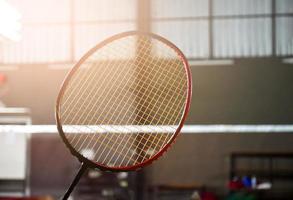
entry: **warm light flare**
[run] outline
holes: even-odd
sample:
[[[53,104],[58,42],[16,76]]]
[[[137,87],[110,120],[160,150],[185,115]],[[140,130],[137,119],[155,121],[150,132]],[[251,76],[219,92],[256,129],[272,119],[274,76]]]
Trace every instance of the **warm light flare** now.
[[[9,4],[4,0],[0,0],[0,38],[9,39],[9,40],[18,41],[21,39],[20,30],[21,32],[21,25],[20,21],[21,19],[21,15],[14,7]]]

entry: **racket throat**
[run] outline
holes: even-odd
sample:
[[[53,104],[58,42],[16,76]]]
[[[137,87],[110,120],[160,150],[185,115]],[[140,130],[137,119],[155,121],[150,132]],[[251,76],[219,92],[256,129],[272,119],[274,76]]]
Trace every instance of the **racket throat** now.
[[[89,166],[83,163],[82,164],[77,174],[71,184],[67,191],[63,197],[62,200],[67,200],[75,187],[86,170],[87,170],[88,167]]]

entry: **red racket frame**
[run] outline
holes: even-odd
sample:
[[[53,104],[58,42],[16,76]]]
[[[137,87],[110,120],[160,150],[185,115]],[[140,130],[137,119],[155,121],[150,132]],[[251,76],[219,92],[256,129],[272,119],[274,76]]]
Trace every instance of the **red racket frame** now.
[[[186,58],[179,48],[169,41],[162,37],[158,35],[152,33],[148,33],[137,31],[131,31],[127,32],[124,32],[113,36],[103,41],[88,51],[75,65],[67,75],[61,87],[57,100],[55,110],[55,116],[57,124],[57,128],[60,135],[63,141],[69,149],[72,154],[78,158],[81,163],[83,163],[92,168],[97,168],[101,170],[114,171],[130,171],[138,169],[150,164],[155,160],[159,158],[171,145],[174,141],[178,135],[183,125],[188,113],[190,107],[192,92],[192,80],[191,71]],[[141,163],[132,166],[122,167],[111,167],[100,164],[90,160],[85,157],[75,150],[71,145],[67,139],[63,131],[61,122],[60,121],[59,110],[60,112],[60,102],[69,81],[78,68],[83,64],[85,60],[100,48],[111,42],[120,38],[126,37],[132,35],[143,35],[151,37],[156,39],[162,42],[170,47],[175,50],[182,61],[184,65],[188,80],[187,83],[187,97],[184,112],[180,123],[175,133],[167,144],[162,149],[149,159]]]

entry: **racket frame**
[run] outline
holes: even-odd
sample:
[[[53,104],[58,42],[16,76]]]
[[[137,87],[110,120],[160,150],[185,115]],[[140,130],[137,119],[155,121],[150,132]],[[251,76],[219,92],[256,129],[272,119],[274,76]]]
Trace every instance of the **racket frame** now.
[[[69,150],[70,150],[71,154],[78,158],[80,162],[91,168],[97,168],[104,171],[117,171],[115,172],[124,171],[130,171],[137,170],[145,166],[150,164],[164,154],[175,140],[180,132],[188,113],[190,107],[192,92],[192,78],[191,71],[186,58],[179,48],[169,41],[162,37],[158,35],[153,33],[149,33],[138,31],[129,31],[127,32],[123,32],[110,37],[101,42],[88,51],[74,66],[67,74],[61,86],[60,91],[57,98],[55,109],[55,117],[59,134]],[[70,80],[74,74],[84,62],[89,57],[99,49],[113,41],[125,37],[132,35],[142,35],[157,39],[173,49],[177,53],[184,65],[185,71],[187,75],[187,96],[184,111],[180,122],[177,129],[167,144],[159,151],[153,156],[149,159],[141,163],[132,166],[122,167],[112,167],[106,166],[96,162],[90,160],[85,157],[73,148],[67,139],[63,130],[62,125],[59,114],[60,108],[60,103],[62,99],[63,95]]]

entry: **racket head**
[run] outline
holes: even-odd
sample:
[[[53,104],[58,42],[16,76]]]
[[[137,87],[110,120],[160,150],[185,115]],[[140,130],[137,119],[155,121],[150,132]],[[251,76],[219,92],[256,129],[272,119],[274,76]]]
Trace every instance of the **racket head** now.
[[[57,99],[55,111],[55,115],[57,126],[58,131],[63,141],[66,145],[72,154],[78,158],[80,162],[85,163],[89,166],[93,168],[98,168],[102,170],[113,171],[127,171],[139,169],[151,163],[155,160],[159,158],[170,146],[174,141],[180,132],[188,113],[190,107],[192,92],[192,78],[190,68],[188,64],[187,60],[182,52],[174,44],[162,37],[158,35],[152,33],[148,33],[136,31],[130,31],[115,35],[105,40],[98,44],[86,53],[77,63],[71,70],[67,75],[62,85]],[[172,126],[172,131],[168,129],[166,138],[164,138],[165,143],[161,145],[160,149],[150,153],[150,155],[143,159],[139,159],[141,155],[137,155],[135,162],[128,164],[131,158],[127,158],[128,160],[127,164],[121,162],[118,166],[112,163],[106,163],[99,160],[95,160],[92,156],[84,155],[87,153],[81,152],[80,148],[76,148],[70,138],[73,134],[69,131],[65,130],[66,125],[73,125],[82,126],[86,125],[83,123],[78,124],[80,121],[72,123],[67,123],[63,120],[65,113],[64,109],[65,103],[70,97],[64,98],[70,90],[70,85],[73,85],[73,81],[79,78],[75,78],[81,75],[79,71],[92,56],[99,53],[100,50],[116,42],[124,39],[130,37],[135,38],[135,42],[139,44],[140,38],[145,38],[141,40],[147,40],[151,47],[147,49],[149,54],[154,54],[153,47],[157,45],[152,42],[157,42],[169,48],[169,51],[172,51],[175,56],[176,54],[176,62],[180,63],[181,68],[184,72],[184,87],[181,88],[186,89],[183,97],[184,99],[184,104],[181,104],[182,108],[179,114],[181,116],[177,119],[178,123],[174,125],[169,123],[165,126]],[[141,142],[145,140],[145,137],[151,137],[153,133],[147,133],[150,132],[155,132],[157,135],[154,137],[158,137],[162,138],[162,136],[158,136],[159,132],[161,135],[166,134],[160,130],[152,130],[156,128],[156,127],[151,127],[154,128],[150,131],[148,129],[145,133],[144,130],[134,130],[142,137],[135,136],[135,140],[139,140],[139,142],[135,148],[135,150],[144,151],[141,146],[139,148],[140,143],[143,143],[143,147],[147,146],[149,141]],[[131,140],[131,144],[126,144],[119,150],[119,145],[121,145],[121,141],[118,140],[118,151],[114,149],[111,153],[117,153],[121,150],[120,155],[126,149],[128,154],[129,150],[127,149],[129,145],[132,147],[135,141]],[[138,52],[134,51],[135,56],[132,59],[136,60],[137,64],[141,64],[142,60],[138,61],[135,59],[139,59],[140,55],[144,49],[140,47],[134,49],[138,49]],[[100,133],[93,133],[100,136],[95,140],[99,140],[104,135],[103,139],[113,137],[113,135],[109,136],[105,136],[105,133],[108,134],[106,128],[106,132]],[[114,131],[116,135],[116,139],[126,139],[123,133],[118,133]],[[143,125],[148,127],[153,125],[148,122],[144,121]],[[103,125],[98,122],[97,124],[87,123],[86,126]],[[79,139],[83,137],[83,138],[94,137],[87,134],[87,136],[79,136]],[[97,152],[100,153],[105,154],[105,148]],[[129,124],[136,126],[136,125],[140,126],[142,125],[136,122],[135,124]],[[87,80],[86,78],[80,82],[86,82]],[[69,106],[68,110],[75,108]],[[140,154],[138,153],[131,153],[131,155]],[[146,94],[144,93],[142,94],[138,93],[138,96]],[[143,152],[145,156],[149,153]],[[152,56],[147,58],[149,59],[153,59]],[[94,66],[84,67],[85,68],[90,68]],[[114,148],[115,143],[110,147]],[[115,67],[120,67],[117,63]],[[113,57],[108,60],[116,59]],[[170,58],[161,58],[164,59],[172,59]],[[169,99],[168,106],[171,101]],[[128,142],[130,138],[126,138]],[[117,160],[117,156],[113,158]],[[124,155],[123,161],[124,160],[126,155]],[[141,113],[142,108],[141,106],[140,111]],[[77,130],[81,132],[82,134],[82,130]],[[75,85],[74,89],[77,89]],[[92,114],[88,114],[87,117]],[[140,115],[138,113],[136,117]],[[164,111],[167,109],[165,107]],[[154,124],[156,126],[159,124]],[[93,128],[89,131],[91,132]],[[173,132],[171,134],[168,132]],[[112,155],[111,159],[114,157]],[[104,144],[100,144],[100,146]],[[134,136],[127,136],[130,137]]]

